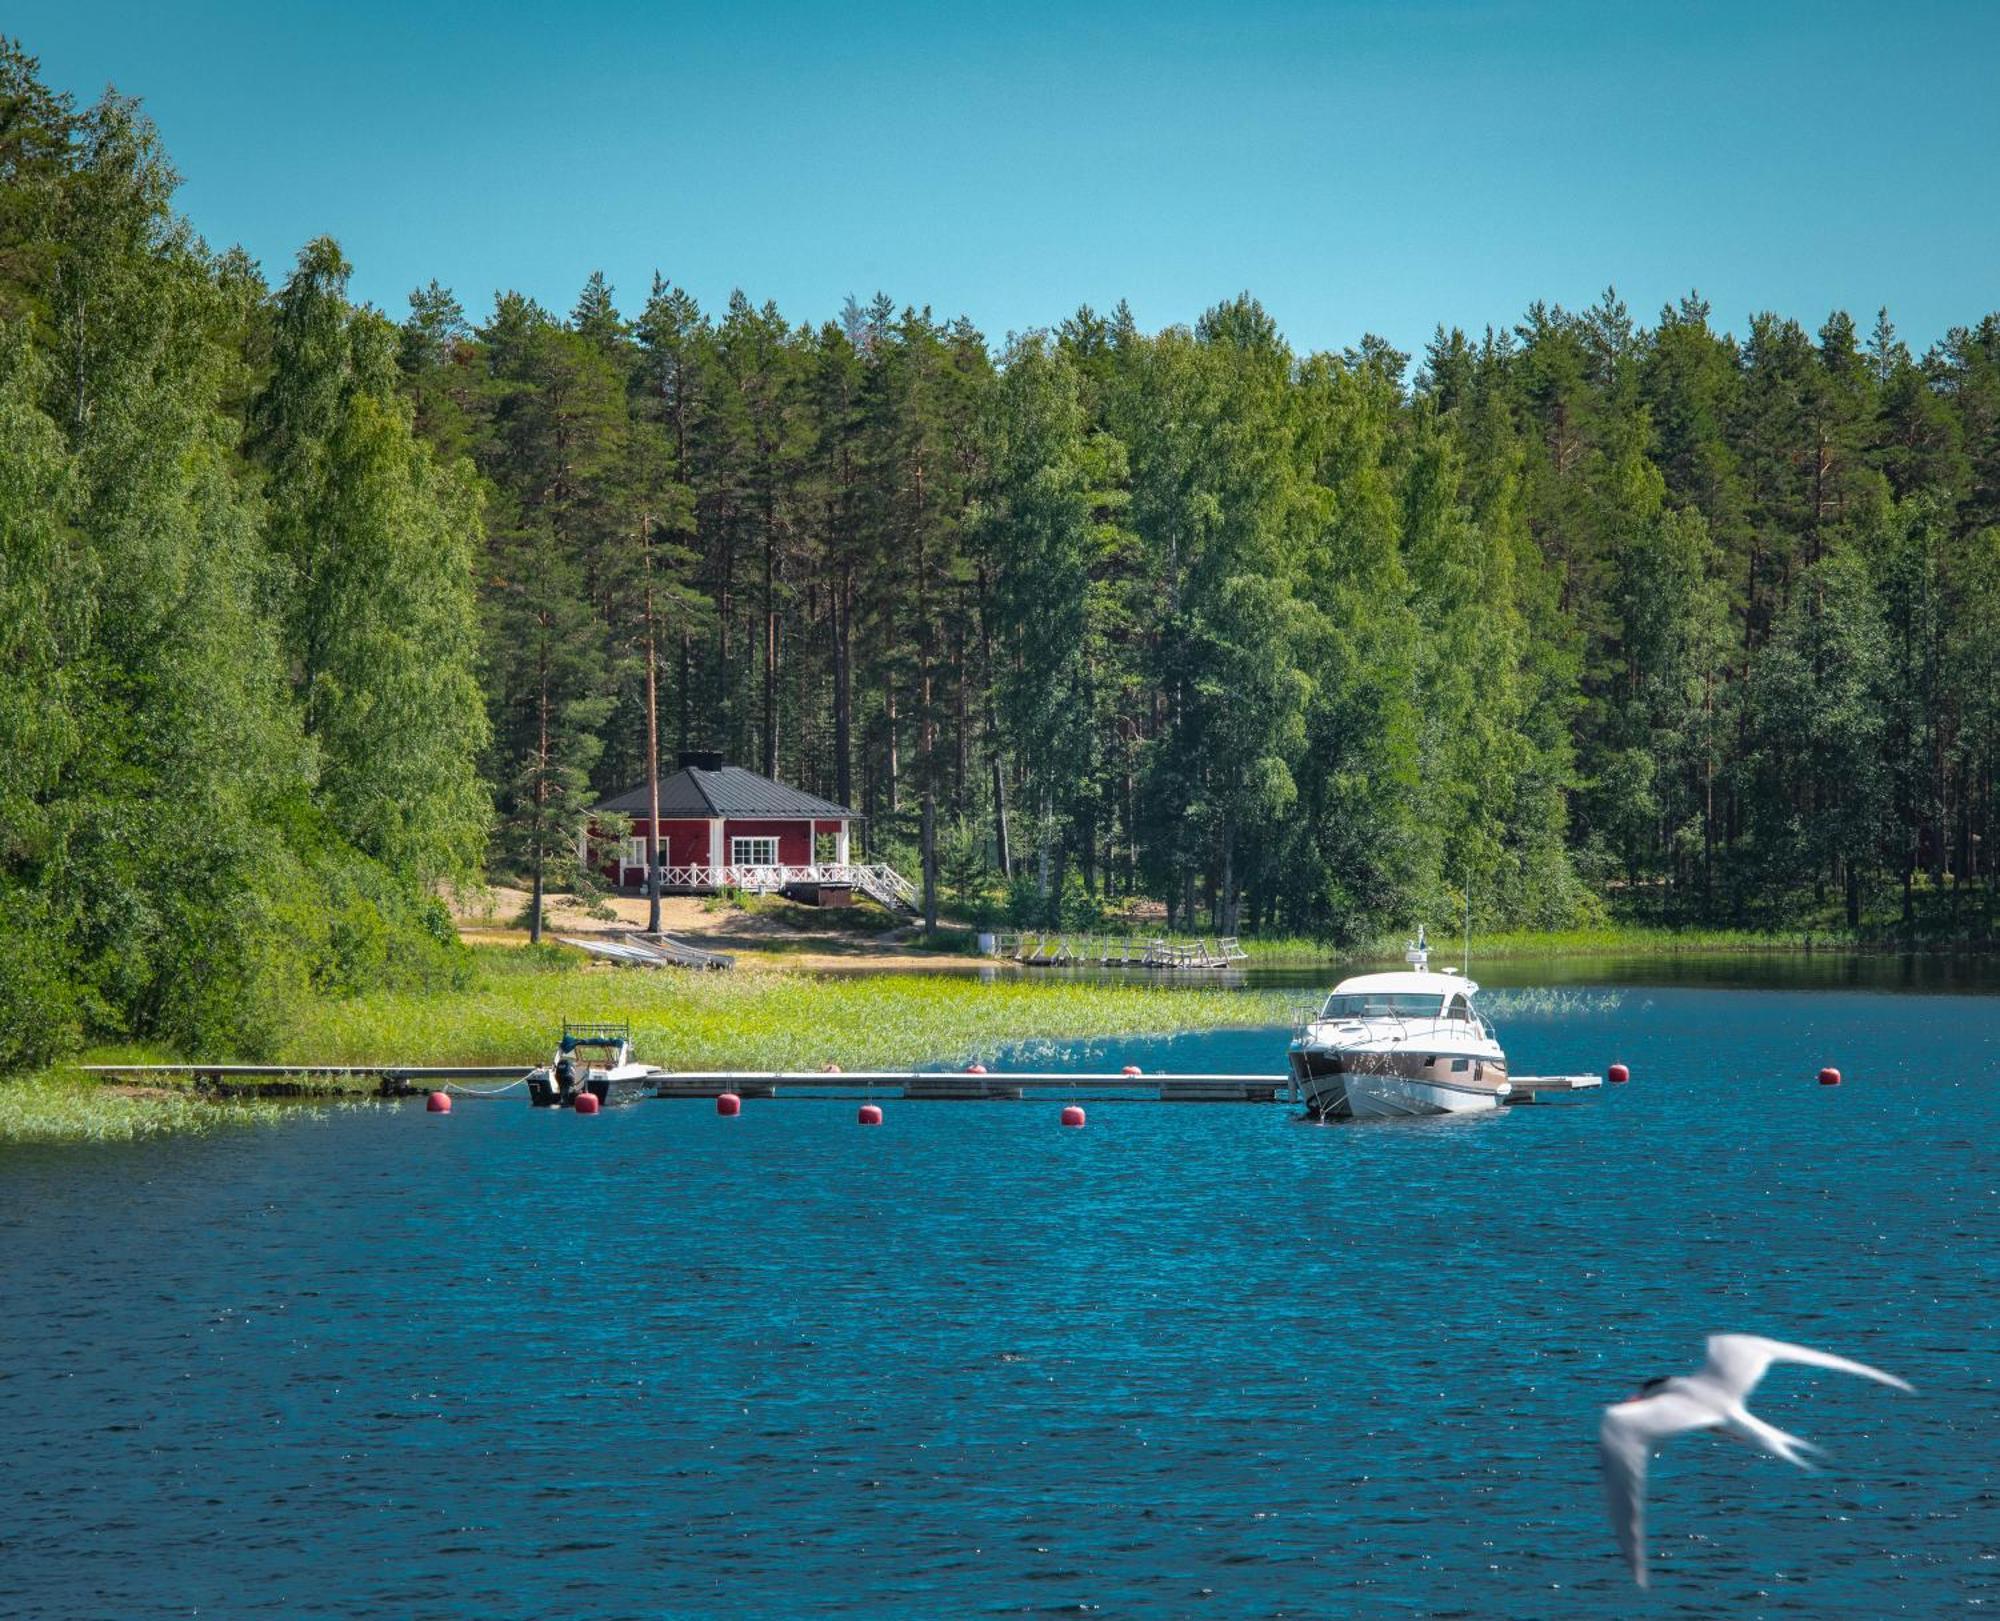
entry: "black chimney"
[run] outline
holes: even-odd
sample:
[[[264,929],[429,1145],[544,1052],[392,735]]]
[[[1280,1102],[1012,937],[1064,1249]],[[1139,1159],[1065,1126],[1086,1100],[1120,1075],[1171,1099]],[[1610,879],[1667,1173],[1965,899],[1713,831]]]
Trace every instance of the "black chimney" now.
[[[718,751],[684,750],[679,752],[678,761],[679,768],[706,771],[720,771],[724,763],[722,752]]]

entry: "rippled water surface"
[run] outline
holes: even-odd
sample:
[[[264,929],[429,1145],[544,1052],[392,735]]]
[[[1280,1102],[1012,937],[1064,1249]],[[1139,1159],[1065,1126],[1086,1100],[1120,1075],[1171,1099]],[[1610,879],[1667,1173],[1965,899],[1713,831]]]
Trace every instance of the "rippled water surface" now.
[[[858,1129],[852,1100],[753,1101],[732,1121],[697,1103],[648,1102],[591,1119],[503,1102],[344,1111],[218,1138],[1,1156],[0,1613],[36,1616],[714,1616],[1055,1614],[1265,1616],[1933,1615],[2000,1605],[2000,1407],[1995,1388],[1999,999],[1664,987],[1578,995],[1501,1019],[1517,1071],[1635,1067],[1630,1087],[1478,1121],[1315,1127],[1279,1107],[1092,1102],[1084,1131],[1059,1129],[1056,1102],[886,1104],[883,1128]],[[1689,1368],[1713,1329],[1771,1332],[1860,1356],[1916,1381],[1919,1397],[1801,1368],[1770,1377],[1759,1410],[1832,1451],[1820,1476],[1700,1436],[1677,1442],[1654,1468],[1655,1589],[1637,1595],[1611,1550],[1595,1483],[1595,1412],[1646,1376]],[[1073,1064],[1276,1070],[1282,1030],[1070,1050]],[[1837,1090],[1812,1084],[1826,1061],[1849,1074]]]

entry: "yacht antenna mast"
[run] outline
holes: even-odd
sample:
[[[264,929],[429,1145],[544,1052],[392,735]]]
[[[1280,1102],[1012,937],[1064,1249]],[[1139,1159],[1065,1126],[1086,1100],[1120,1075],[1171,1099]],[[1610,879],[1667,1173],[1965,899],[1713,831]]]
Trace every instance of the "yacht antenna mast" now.
[[[1469,977],[1469,961],[1471,918],[1470,897],[1471,876],[1468,869],[1466,877],[1464,895],[1465,903],[1464,926],[1464,941],[1461,973]]]

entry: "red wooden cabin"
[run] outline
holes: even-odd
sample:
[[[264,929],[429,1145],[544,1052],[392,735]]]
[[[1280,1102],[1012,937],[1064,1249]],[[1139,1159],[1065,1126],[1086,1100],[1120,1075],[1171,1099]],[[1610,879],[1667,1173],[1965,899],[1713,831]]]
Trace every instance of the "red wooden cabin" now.
[[[861,819],[851,809],[782,784],[741,767],[724,764],[719,753],[683,753],[676,771],[659,782],[659,849],[663,893],[710,894],[724,888],[789,893],[824,904],[845,904],[857,888],[888,905],[908,907],[911,887],[889,867],[857,864],[851,860],[851,826]],[[644,782],[599,804],[594,810],[629,819],[630,832],[601,871],[617,888],[645,890],[650,797]]]

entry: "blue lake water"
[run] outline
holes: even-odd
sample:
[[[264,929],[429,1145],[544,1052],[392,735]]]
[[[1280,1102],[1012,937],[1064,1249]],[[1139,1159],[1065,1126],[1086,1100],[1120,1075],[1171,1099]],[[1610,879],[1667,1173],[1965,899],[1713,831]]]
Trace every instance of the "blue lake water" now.
[[[1500,1018],[1517,1072],[1634,1068],[1633,1084],[1570,1103],[1434,1124],[1313,1126],[1274,1106],[1093,1102],[1084,1131],[1059,1129],[1056,1102],[886,1104],[884,1127],[858,1129],[852,1100],[751,1101],[734,1121],[699,1103],[648,1102],[590,1119],[502,1102],[348,1110],[200,1140],[0,1154],[1,1614],[32,1616],[1521,1616],[1931,1616],[2000,1604],[2000,1432],[1993,1329],[2000,1310],[2000,998],[1660,988],[1573,997],[1562,1012]],[[1602,1519],[1593,1446],[1597,1411],[1649,1375],[1687,1370],[1719,1329],[1769,1333],[1857,1355],[1915,1381],[1918,1397],[1803,1368],[1773,1372],[1755,1407],[1832,1453],[1818,1476],[1701,1436],[1677,1441],[1654,1468],[1652,1593],[1630,1586]],[[1073,1064],[1276,1070],[1283,1030],[1070,1049]],[[1847,1071],[1841,1088],[1813,1084],[1822,1062]]]

